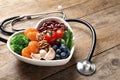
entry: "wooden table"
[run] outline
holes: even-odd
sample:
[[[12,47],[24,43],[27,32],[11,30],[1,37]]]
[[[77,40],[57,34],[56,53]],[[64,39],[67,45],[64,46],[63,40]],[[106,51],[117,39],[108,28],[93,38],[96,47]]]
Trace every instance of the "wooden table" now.
[[[20,15],[24,14],[41,12],[50,11],[57,11],[57,7],[58,5],[62,5],[65,12],[66,13],[68,18],[81,18],[88,21],[89,22],[93,25],[96,31],[97,35],[97,43],[93,59],[92,58],[93,61],[96,65],[97,69],[95,74],[91,76],[84,76],[79,74],[76,69],[76,62],[82,59],[86,58],[90,48],[91,42],[91,34],[89,30],[84,26],[80,24],[76,23],[70,23],[72,26],[74,32],[75,40],[75,49],[74,54],[70,62],[65,65],[57,67],[43,67],[35,66],[28,64],[25,63],[18,60],[11,54],[9,52],[6,46],[6,43],[0,41],[0,80],[120,80],[120,0],[11,0],[0,0],[0,21],[8,17],[16,15]],[[33,20],[35,21],[29,21],[23,24],[23,23],[16,25],[18,28],[18,26],[23,27],[27,26],[28,27],[33,26],[36,24],[37,20]],[[0,32],[0,37],[1,37],[7,40],[9,36],[1,34]],[[6,29],[10,29],[8,26]]]

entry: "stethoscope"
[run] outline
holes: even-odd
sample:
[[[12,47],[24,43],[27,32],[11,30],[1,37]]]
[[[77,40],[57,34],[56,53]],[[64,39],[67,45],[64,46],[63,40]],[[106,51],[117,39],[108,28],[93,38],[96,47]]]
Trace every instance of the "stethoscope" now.
[[[87,58],[83,60],[78,61],[77,64],[77,69],[81,74],[86,75],[92,75],[96,70],[95,64],[91,62],[91,59],[93,55],[96,43],[96,33],[94,29],[91,24],[88,23],[88,22],[81,19],[68,19],[67,20],[66,15],[63,10],[61,6],[58,6],[58,11],[54,12],[39,13],[26,15],[20,16],[16,16],[8,18],[4,20],[0,23],[0,28],[3,33],[7,35],[11,35],[15,32],[18,31],[23,30],[25,29],[15,29],[14,26],[15,23],[24,19],[29,19],[27,20],[32,19],[34,18],[32,17],[36,18],[37,17],[41,17],[39,16],[44,15],[56,13],[61,13],[63,17],[64,20],[65,18],[65,21],[70,22],[76,22],[81,23],[87,26],[90,30],[92,34],[92,43],[90,51]],[[9,21],[11,27],[13,31],[14,32],[10,32],[6,30],[5,29],[5,23],[6,25]]]

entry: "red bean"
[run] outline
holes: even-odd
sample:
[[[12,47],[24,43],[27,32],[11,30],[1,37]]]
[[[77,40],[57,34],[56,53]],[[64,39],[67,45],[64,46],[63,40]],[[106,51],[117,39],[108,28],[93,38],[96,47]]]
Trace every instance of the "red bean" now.
[[[60,23],[60,27],[64,27],[66,26],[62,23]]]
[[[54,28],[54,25],[53,24],[49,25],[52,27],[50,28]]]
[[[46,27],[49,29],[53,28],[49,25],[49,26]]]
[[[42,26],[46,27],[47,26],[46,23],[43,23]]]
[[[61,23],[57,21],[53,20],[52,21],[48,21],[43,23],[42,25],[37,28],[40,32],[43,31],[47,30],[47,31],[51,30],[52,31],[56,31],[57,29],[62,28],[66,30],[67,29],[69,28],[63,24],[65,23]]]

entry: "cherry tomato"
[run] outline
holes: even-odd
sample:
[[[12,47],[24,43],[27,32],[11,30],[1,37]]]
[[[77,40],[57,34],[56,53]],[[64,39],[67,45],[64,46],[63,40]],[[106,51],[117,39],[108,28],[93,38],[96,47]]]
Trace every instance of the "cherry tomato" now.
[[[46,39],[48,43],[51,44],[55,44],[55,43],[57,39],[57,38],[54,31],[50,31],[52,32],[47,32],[45,36],[45,41]]]
[[[63,34],[64,33],[62,29],[59,29],[55,32],[56,38],[62,38]]]

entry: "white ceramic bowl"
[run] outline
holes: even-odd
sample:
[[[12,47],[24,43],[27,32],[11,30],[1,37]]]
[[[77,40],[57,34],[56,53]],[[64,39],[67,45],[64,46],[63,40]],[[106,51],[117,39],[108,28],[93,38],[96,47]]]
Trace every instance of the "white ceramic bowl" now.
[[[36,60],[24,57],[18,54],[13,51],[12,50],[10,47],[10,42],[11,38],[17,34],[23,33],[23,31],[18,31],[20,32],[17,32],[10,36],[7,42],[7,46],[10,52],[17,58],[22,61],[33,65],[44,66],[58,66],[66,64],[71,58],[73,54],[74,50],[74,46],[72,47],[69,57],[65,59],[57,60]],[[39,21],[35,27],[36,28],[44,22],[53,19],[51,20],[55,20],[61,22],[62,22],[73,32],[70,26],[66,21],[61,18],[55,17],[46,17],[48,18],[44,18]]]

